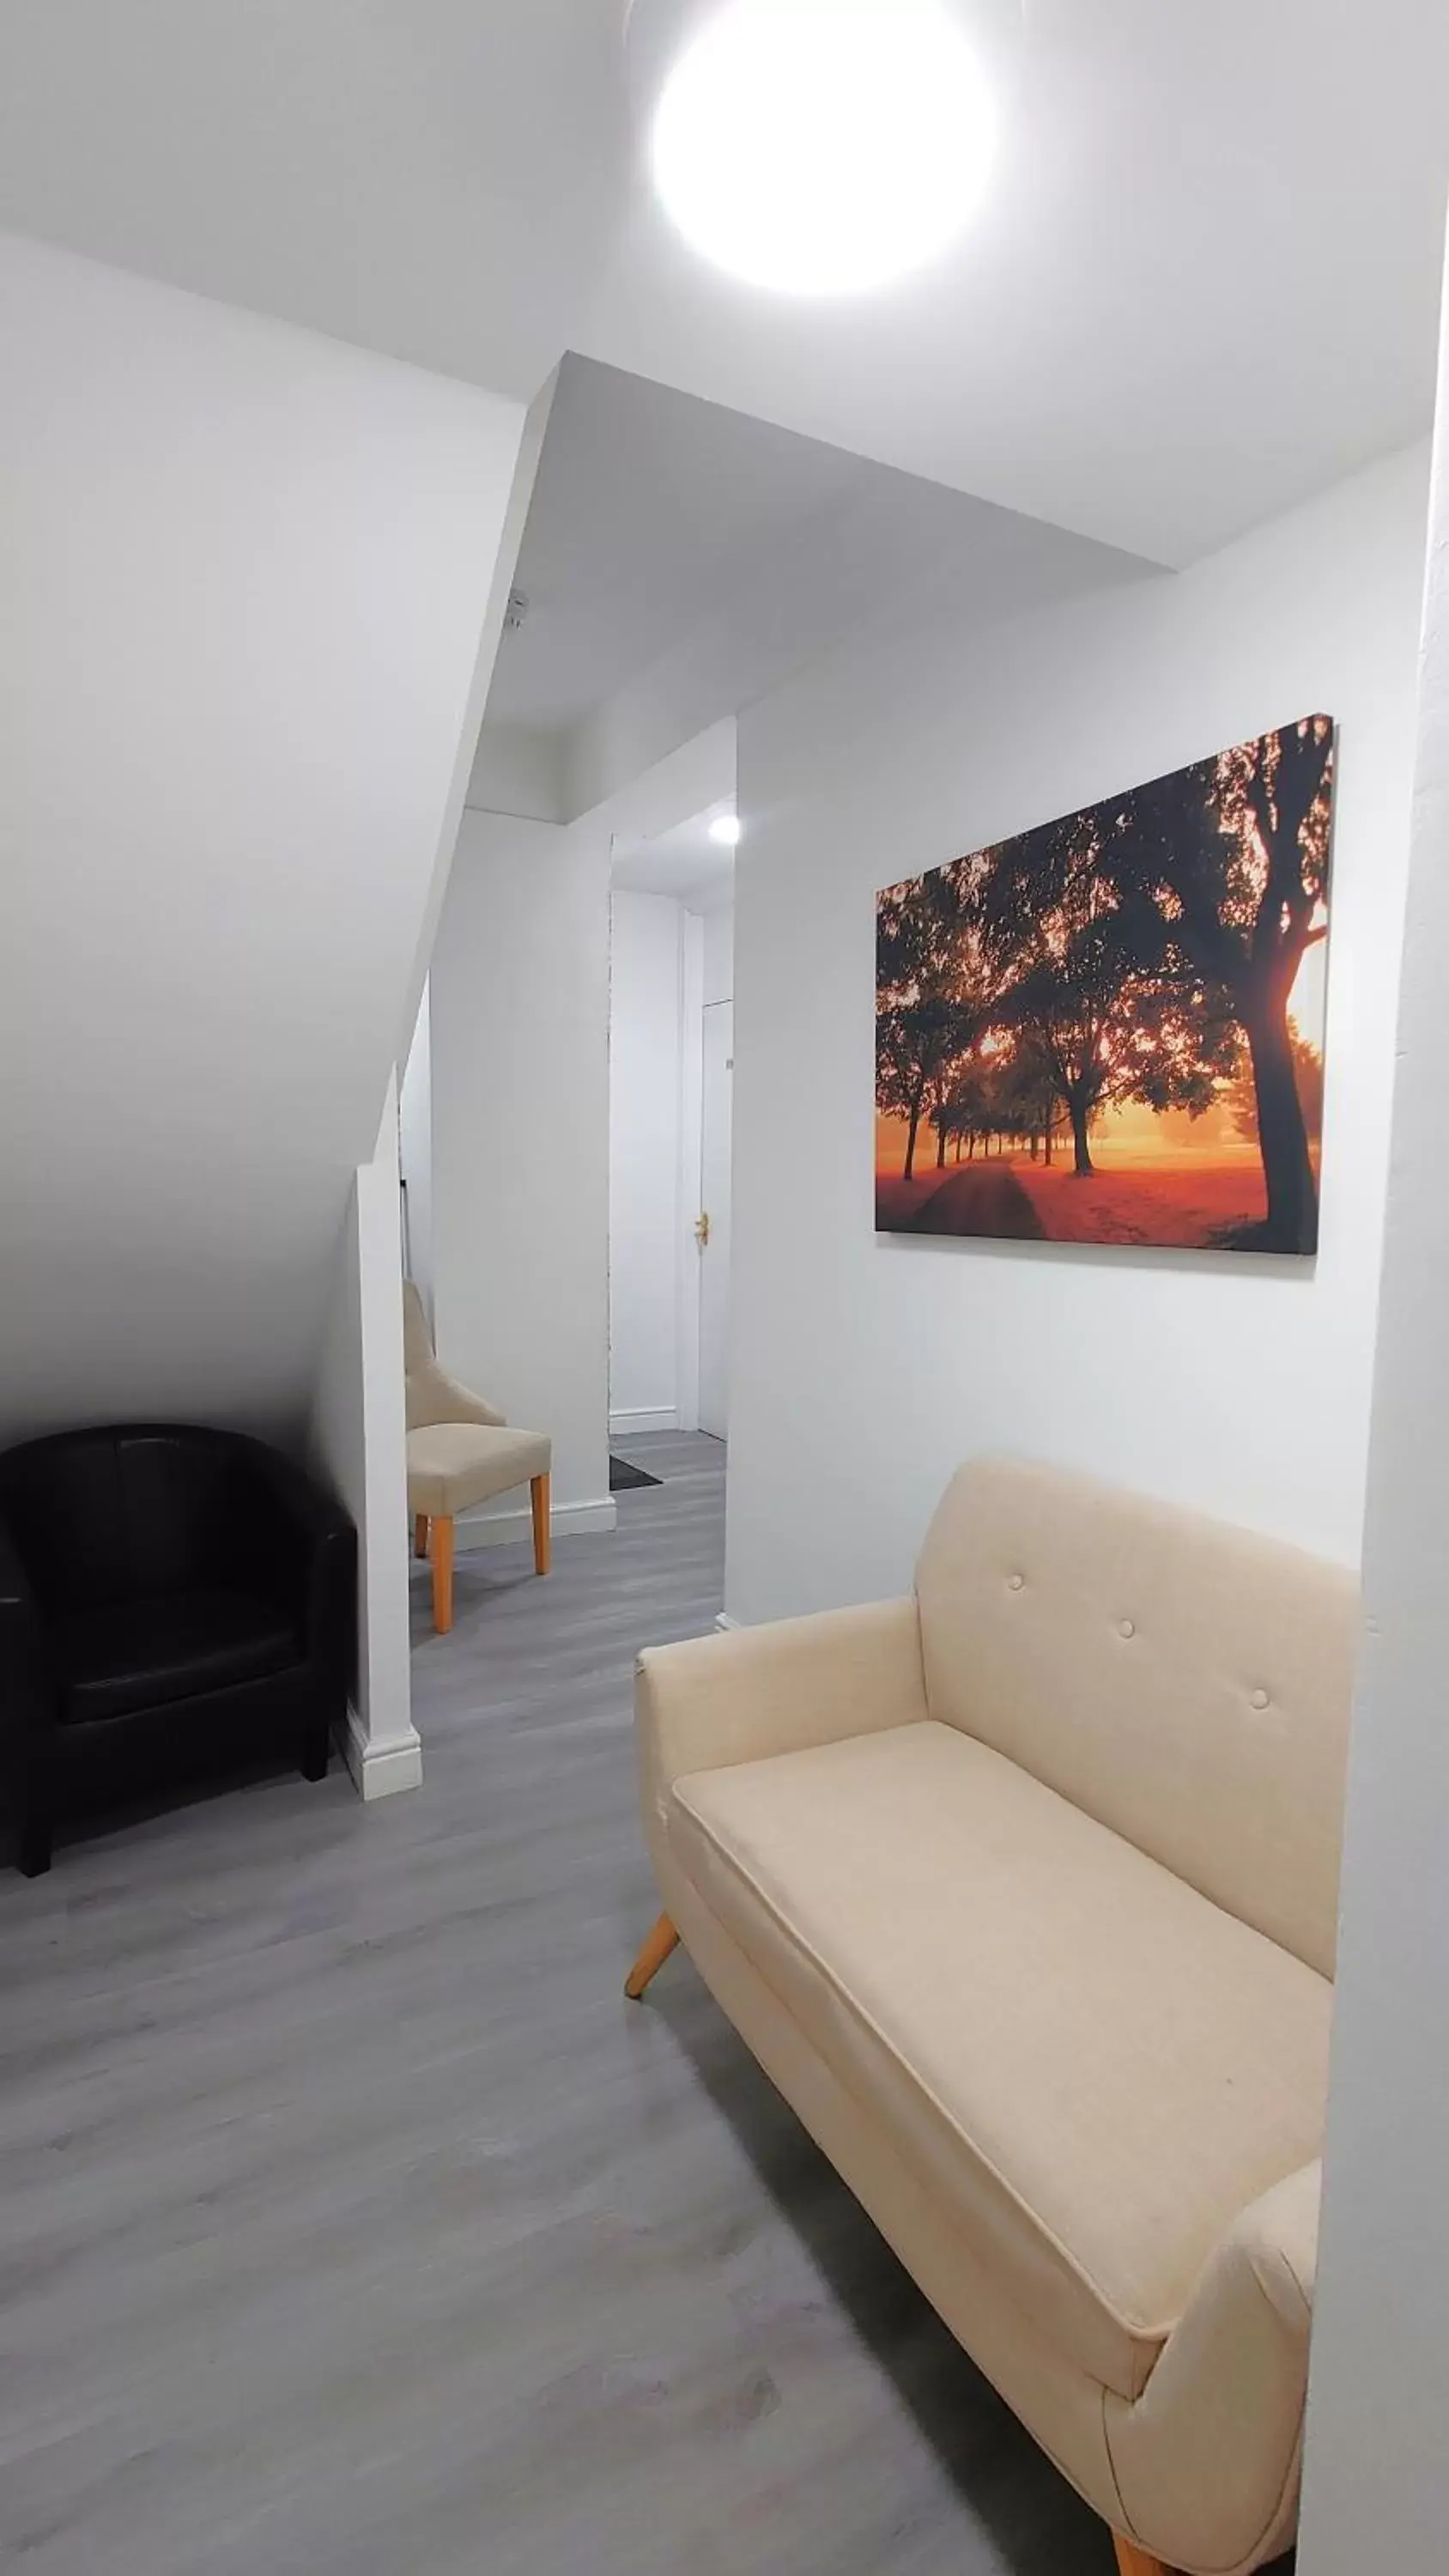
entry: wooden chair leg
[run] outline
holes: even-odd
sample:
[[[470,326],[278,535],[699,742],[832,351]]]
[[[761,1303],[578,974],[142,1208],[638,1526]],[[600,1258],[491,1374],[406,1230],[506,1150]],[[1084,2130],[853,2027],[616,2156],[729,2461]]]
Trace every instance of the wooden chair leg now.
[[[639,2001],[659,1970],[678,1945],[680,1936],[668,1917],[661,1915],[642,1947],[625,1983],[625,1995],[629,2000]]]
[[[451,1516],[436,1515],[432,1521],[432,1547],[434,1626],[437,1634],[449,1634],[453,1624],[454,1522]]]
[[[1113,2532],[1119,2576],[1172,2576],[1172,2571],[1166,2568],[1163,2562],[1145,2552],[1121,2534]]]
[[[549,1573],[551,1565],[551,1481],[548,1472],[531,1479],[532,1526],[536,1574],[541,1577]]]
[[[429,1516],[420,1512],[415,1518],[414,1539],[416,1557],[420,1560],[425,1560],[428,1554],[429,1536]]]

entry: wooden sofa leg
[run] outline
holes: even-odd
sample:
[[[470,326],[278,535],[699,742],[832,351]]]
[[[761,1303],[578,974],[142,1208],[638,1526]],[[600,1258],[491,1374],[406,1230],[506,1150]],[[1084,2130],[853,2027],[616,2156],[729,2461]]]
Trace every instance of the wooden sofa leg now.
[[[432,1521],[433,1600],[435,1633],[448,1634],[453,1626],[454,1522],[451,1516],[436,1515]]]
[[[624,1990],[627,1999],[639,2001],[654,1977],[679,1943],[679,1935],[669,1917],[661,1915],[643,1945],[626,1981]]]
[[[415,1518],[414,1539],[416,1557],[420,1560],[425,1560],[428,1554],[429,1534],[429,1515],[418,1513]]]
[[[551,1481],[548,1472],[531,1479],[532,1526],[536,1574],[541,1577],[549,1573],[551,1565]]]
[[[1165,2567],[1164,2562],[1140,2549],[1136,2544],[1120,2534],[1113,2532],[1119,2576],[1172,2576],[1172,2571]]]

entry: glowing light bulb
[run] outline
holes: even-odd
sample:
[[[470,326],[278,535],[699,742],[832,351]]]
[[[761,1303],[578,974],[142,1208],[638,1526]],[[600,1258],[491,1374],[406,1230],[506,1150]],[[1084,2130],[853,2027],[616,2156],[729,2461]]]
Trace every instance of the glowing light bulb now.
[[[652,128],[651,167],[660,198],[684,238],[711,263],[757,286],[798,295],[844,295],[878,289],[936,256],[962,231],[982,193],[994,155],[995,113],[987,76],[953,9],[942,0],[726,0],[686,48],[665,83]]]

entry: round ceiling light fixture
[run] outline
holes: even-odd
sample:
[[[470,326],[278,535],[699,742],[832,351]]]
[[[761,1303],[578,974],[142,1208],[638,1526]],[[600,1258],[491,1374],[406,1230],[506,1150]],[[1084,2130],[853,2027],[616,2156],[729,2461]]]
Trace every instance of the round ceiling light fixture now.
[[[709,826],[709,837],[715,844],[732,849],[738,846],[742,836],[742,827],[738,816],[732,812],[715,817]]]
[[[997,119],[988,45],[979,40],[1003,15],[1000,0],[697,0],[634,0],[631,35],[661,51],[661,20],[672,20],[676,47],[655,89],[648,158],[655,189],[681,235],[709,262],[752,285],[795,296],[845,296],[879,290],[931,260],[960,236],[981,196],[992,165]]]

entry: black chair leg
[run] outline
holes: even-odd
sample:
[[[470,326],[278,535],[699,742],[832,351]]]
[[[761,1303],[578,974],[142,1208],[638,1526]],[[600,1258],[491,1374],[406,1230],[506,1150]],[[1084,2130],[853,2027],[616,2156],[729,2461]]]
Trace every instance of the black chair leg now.
[[[16,1865],[20,1873],[28,1878],[35,1878],[49,1872],[52,1860],[52,1827],[49,1817],[30,1815],[21,1818],[17,1832]]]
[[[330,1730],[326,1725],[308,1731],[303,1737],[299,1758],[299,1767],[303,1778],[309,1781],[321,1781],[327,1774],[330,1749]]]

